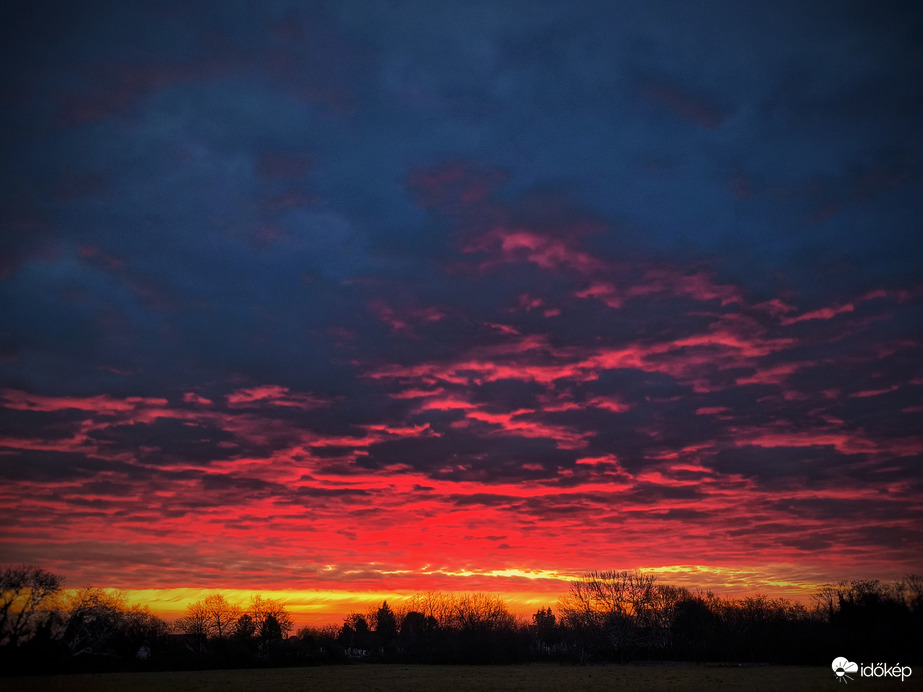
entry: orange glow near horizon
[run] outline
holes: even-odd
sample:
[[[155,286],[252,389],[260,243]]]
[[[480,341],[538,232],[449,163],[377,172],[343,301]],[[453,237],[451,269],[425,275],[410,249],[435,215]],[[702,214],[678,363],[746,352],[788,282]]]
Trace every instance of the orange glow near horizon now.
[[[149,607],[152,612],[170,622],[182,616],[188,605],[204,599],[212,593],[220,592],[232,603],[245,609],[252,595],[258,594],[281,602],[293,617],[296,629],[304,626],[317,627],[341,624],[349,613],[367,613],[376,609],[386,600],[395,611],[400,611],[408,600],[427,591],[426,589],[408,591],[329,589],[324,590],[212,588],[171,588],[131,589],[120,590],[131,604]],[[699,565],[673,565],[641,568],[644,573],[654,575],[659,583],[686,587],[693,591],[709,591],[724,598],[741,598],[758,594],[772,598],[781,598],[810,605],[812,595],[825,582],[798,579],[774,578],[767,575],[796,571],[790,566],[774,566],[763,570]],[[460,595],[476,591],[503,598],[510,612],[527,622],[538,609],[548,607],[556,611],[558,600],[567,593],[570,581],[581,575],[568,575],[551,572],[525,572],[518,570],[497,570],[487,573],[463,572],[453,576],[474,579],[485,588],[446,590],[438,591],[447,595]],[[526,577],[536,585],[531,589],[518,584],[514,587],[503,583],[513,577]]]

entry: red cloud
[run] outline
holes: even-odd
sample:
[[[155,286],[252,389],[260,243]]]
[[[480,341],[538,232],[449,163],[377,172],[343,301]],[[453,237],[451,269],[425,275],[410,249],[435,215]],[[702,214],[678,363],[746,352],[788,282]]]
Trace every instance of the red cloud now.
[[[604,397],[600,396],[591,399],[587,401],[587,405],[590,406],[610,411],[614,413],[623,413],[629,410],[630,406],[622,401],[617,397]]]
[[[47,396],[32,394],[18,390],[6,389],[0,392],[0,405],[6,408],[12,409],[50,412],[71,409],[96,412],[102,414],[114,414],[132,412],[152,408],[157,409],[168,405],[167,399],[158,398],[132,397],[120,399],[107,395],[101,395],[90,397]]]
[[[183,401],[187,403],[197,404],[203,406],[211,406],[214,402],[193,392],[187,392],[183,394]]]
[[[678,296],[683,296],[704,302],[718,299],[723,306],[735,303],[743,303],[743,298],[741,292],[736,286],[715,284],[711,277],[702,271],[692,274],[681,273],[674,267],[659,266],[646,269],[640,283],[631,286],[628,290],[629,295],[636,296],[646,295],[650,293],[666,293]]]
[[[329,402],[309,394],[297,393],[290,393],[288,388],[276,385],[264,385],[256,387],[237,390],[227,396],[227,402],[230,407],[244,407],[256,403],[267,403],[275,406],[292,407],[307,409],[325,405]]]
[[[601,301],[611,308],[616,309],[621,308],[625,300],[625,295],[611,283],[597,281],[587,288],[574,294],[579,298],[595,298]]]
[[[508,413],[491,413],[481,410],[473,410],[466,413],[466,418],[491,424],[499,427],[503,433],[526,438],[545,438],[554,440],[557,447],[561,449],[581,449],[587,447],[587,439],[593,436],[593,433],[576,431],[567,427],[547,424],[535,419],[530,415],[536,412],[526,409],[522,409]]]
[[[723,306],[744,302],[742,293],[737,286],[718,284],[704,271],[688,274],[675,267],[661,265],[646,267],[639,277],[634,269],[626,266],[612,267],[609,273],[619,275],[622,279],[617,282],[596,280],[588,287],[575,293],[577,298],[596,298],[612,309],[622,308],[626,301],[651,295],[662,294],[690,298],[694,300],[705,302],[716,300]]]
[[[401,311],[394,309],[381,299],[376,299],[369,303],[369,311],[379,320],[388,325],[392,332],[403,332],[413,335],[414,325],[430,322],[438,322],[446,317],[446,313],[439,308],[433,306],[427,307],[417,307]]]
[[[828,320],[840,314],[854,312],[855,308],[853,304],[849,303],[841,306],[823,308],[794,317],[781,319],[781,324],[785,326],[805,321],[821,319]]]
[[[470,253],[486,253],[490,257],[479,265],[482,270],[488,270],[502,264],[521,262],[531,262],[545,270],[556,270],[569,269],[582,274],[590,274],[605,269],[606,264],[584,252],[575,249],[562,239],[551,237],[529,229],[499,226],[478,237],[464,247],[464,251]]]

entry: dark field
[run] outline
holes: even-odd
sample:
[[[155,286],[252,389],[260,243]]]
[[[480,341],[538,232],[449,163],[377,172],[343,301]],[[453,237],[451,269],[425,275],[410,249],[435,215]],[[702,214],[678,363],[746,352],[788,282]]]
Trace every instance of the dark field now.
[[[581,666],[536,665],[508,666],[465,666],[383,665],[368,664],[301,668],[75,675],[0,679],[0,689],[9,691],[48,692],[75,690],[93,692],[160,692],[303,692],[319,690],[337,690],[362,692],[393,691],[507,690],[511,691],[596,690],[782,690],[786,692],[846,690],[922,690],[923,670],[918,679],[879,681],[855,676],[848,687],[840,686],[829,666],[806,667],[784,666],[733,667],[684,664]]]

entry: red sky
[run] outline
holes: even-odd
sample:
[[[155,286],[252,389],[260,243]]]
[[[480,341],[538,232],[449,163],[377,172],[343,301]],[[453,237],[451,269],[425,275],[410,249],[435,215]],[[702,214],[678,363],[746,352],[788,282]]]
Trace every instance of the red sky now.
[[[730,594],[760,592],[802,599],[820,583],[851,578],[891,579],[923,569],[923,411],[920,98],[919,18],[894,7],[871,10],[859,3],[822,20],[798,5],[740,12],[718,8],[562,3],[414,6],[201,8],[166,2],[103,12],[96,2],[45,15],[24,7],[4,30],[3,190],[0,194],[0,563],[34,563],[66,577],[68,585],[121,588],[168,614],[210,591],[282,597],[305,623],[332,621],[353,607],[433,590],[503,593],[520,613],[554,604],[571,578],[591,570],[647,568],[665,581]]]

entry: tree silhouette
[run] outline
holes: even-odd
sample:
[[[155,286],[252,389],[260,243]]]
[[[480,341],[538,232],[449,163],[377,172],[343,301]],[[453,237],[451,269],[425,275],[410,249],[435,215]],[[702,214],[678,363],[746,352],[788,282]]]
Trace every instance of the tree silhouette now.
[[[620,653],[620,658],[630,657],[642,642],[642,625],[654,605],[654,576],[635,571],[605,571],[589,573],[571,582],[568,594],[560,599],[559,606],[567,623],[575,634],[583,649],[581,656],[596,655],[607,649]]]
[[[205,645],[210,631],[210,617],[203,603],[200,601],[188,604],[184,615],[176,621],[175,626],[176,630],[186,635],[196,641],[200,651],[204,650]]]
[[[265,642],[277,641],[282,639],[283,635],[282,627],[274,614],[269,614],[264,619],[260,627],[260,638]]]
[[[256,634],[257,630],[257,626],[252,616],[248,613],[244,613],[240,617],[235,625],[234,634],[235,637],[244,641],[250,641]]]
[[[109,656],[118,655],[128,658],[135,657],[142,646],[149,646],[164,636],[168,629],[166,623],[151,614],[146,606],[128,606],[126,596],[119,592],[111,592],[96,588],[83,588],[69,596],[66,612],[66,623],[62,637],[72,656]]]
[[[280,601],[269,598],[265,598],[261,595],[257,594],[251,597],[249,607],[247,612],[252,618],[256,626],[257,631],[261,631],[263,624],[268,617],[272,616],[276,621],[281,629],[282,637],[287,636],[294,626],[293,620],[290,614],[286,611],[284,606]]]
[[[375,631],[381,641],[382,646],[389,650],[392,647],[397,636],[397,621],[395,615],[385,600],[376,613],[376,624]]]
[[[235,625],[241,614],[241,610],[239,606],[229,603],[223,594],[215,593],[205,598],[203,604],[207,618],[209,633],[219,639],[223,639],[232,632]]]
[[[540,654],[550,654],[552,648],[558,643],[559,635],[556,619],[551,607],[539,609],[532,617],[532,631]]]
[[[344,648],[357,650],[368,651],[372,646],[372,632],[364,615],[356,613],[351,613],[345,620],[338,637],[338,641]]]
[[[463,595],[426,593],[408,599],[395,612],[387,601],[363,614],[351,613],[340,628],[303,629],[295,639],[285,639],[293,621],[280,602],[254,594],[246,613],[217,592],[188,606],[174,628],[198,644],[197,660],[190,660],[190,640],[166,638],[167,625],[142,606],[130,606],[122,593],[93,588],[62,592],[62,579],[35,567],[22,566],[0,572],[0,667],[8,671],[63,670],[75,665],[88,671],[149,665],[140,661],[157,660],[157,667],[276,665],[302,665],[369,656],[411,662],[444,663],[498,663],[542,659],[620,661],[642,659],[792,663],[815,663],[847,651],[864,651],[883,660],[915,659],[923,641],[923,578],[911,575],[899,581],[856,580],[825,586],[816,593],[814,607],[759,595],[730,599],[655,582],[653,576],[635,572],[591,572],[573,581],[567,594],[560,599],[557,614],[550,608],[539,608],[528,627],[509,612],[502,598],[481,593]]]
[[[690,595],[676,604],[671,630],[673,647],[683,656],[696,661],[702,661],[707,657],[708,653],[715,650],[720,626],[718,614],[713,611],[703,597]]]
[[[54,614],[52,608],[54,597],[60,592],[64,579],[36,566],[23,565],[15,567],[7,567],[0,575],[0,645],[13,647],[32,637]]]

